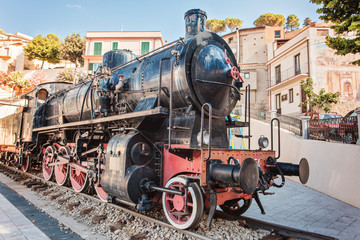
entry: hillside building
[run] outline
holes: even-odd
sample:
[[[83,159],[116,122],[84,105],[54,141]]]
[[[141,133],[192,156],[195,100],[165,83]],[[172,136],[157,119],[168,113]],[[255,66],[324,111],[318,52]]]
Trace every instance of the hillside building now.
[[[267,44],[277,39],[284,39],[284,27],[267,27],[258,27],[243,29],[238,29],[237,31],[221,36],[227,42],[234,53],[241,70],[241,75],[245,83],[240,92],[244,93],[246,84],[250,84],[250,101],[252,109],[259,113],[268,110],[268,94],[267,89],[268,85],[267,70],[268,53]],[[243,94],[240,104],[244,104],[245,98]]]
[[[141,31],[137,32],[127,31],[112,31],[108,32],[104,31],[88,31],[86,37],[86,48],[84,56],[83,54],[84,62],[84,69],[90,74],[94,72],[102,62],[102,57],[105,52],[116,49],[127,49],[131,51],[138,56],[145,54],[155,49],[160,47],[164,44],[161,32],[157,31]]]
[[[17,70],[24,70],[25,54],[23,48],[26,44],[30,42],[33,38],[24,34],[18,32],[14,34],[6,33],[4,32],[0,32],[0,71],[7,72],[10,70],[14,71]]]
[[[322,88],[327,92],[340,92],[340,102],[332,107],[332,111],[344,115],[348,112],[360,106],[360,68],[351,64],[351,62],[359,58],[359,55],[349,54],[345,56],[336,55],[334,50],[329,48],[326,44],[326,36],[335,36],[334,30],[330,28],[330,24],[314,24],[307,27],[285,34],[285,39],[276,39],[268,44],[267,80],[269,79],[269,85],[267,89],[269,93],[269,109],[281,114],[298,116],[304,111],[299,105],[305,99],[300,84],[301,80],[304,80],[309,77],[313,80],[314,93],[318,93]],[[352,32],[345,36],[346,37],[353,37]]]

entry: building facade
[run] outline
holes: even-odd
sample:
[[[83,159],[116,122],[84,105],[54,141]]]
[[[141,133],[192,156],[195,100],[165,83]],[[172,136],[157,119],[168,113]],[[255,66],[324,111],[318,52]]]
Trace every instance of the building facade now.
[[[258,27],[243,29],[238,29],[237,31],[221,36],[227,42],[234,53],[241,70],[241,75],[244,81],[244,88],[240,91],[244,93],[246,84],[250,84],[250,102],[253,110],[259,113],[268,110],[268,94],[267,89],[268,85],[267,70],[268,53],[267,44],[277,39],[284,39],[284,27],[270,27]],[[246,97],[241,97],[240,106],[244,103]]]
[[[87,32],[86,39],[86,48],[84,56],[83,54],[84,62],[84,68],[88,73],[92,74],[98,67],[102,62],[102,57],[105,52],[116,49],[126,49],[132,51],[135,55],[139,56],[147,53],[155,49],[160,47],[164,44],[161,32],[157,31],[142,31],[138,32],[118,31],[114,31],[108,32],[100,31],[98,32],[93,31]]]
[[[10,70],[14,71],[15,70],[24,70],[25,54],[23,48],[26,44],[30,42],[33,38],[24,34],[20,33],[10,34],[11,33],[0,32],[0,71],[7,72]]]
[[[268,44],[267,78],[270,79],[268,88],[269,94],[269,109],[281,114],[298,116],[304,111],[300,105],[304,98],[302,91],[300,82],[307,79],[308,77],[312,78],[314,91],[317,94],[322,88],[327,92],[340,92],[340,103],[332,106],[332,111],[344,115],[348,112],[360,106],[360,68],[350,63],[360,57],[357,55],[349,54],[345,56],[335,55],[335,50],[329,48],[326,44],[326,36],[335,36],[334,30],[327,24],[311,24],[313,25],[291,32],[290,36],[285,36],[285,42],[276,40]]]

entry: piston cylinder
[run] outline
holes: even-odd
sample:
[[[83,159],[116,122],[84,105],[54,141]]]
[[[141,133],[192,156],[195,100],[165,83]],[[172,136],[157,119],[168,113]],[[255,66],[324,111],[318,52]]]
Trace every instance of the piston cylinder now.
[[[130,133],[126,134],[119,134],[112,137],[108,143],[106,150],[105,163],[105,169],[101,176],[100,182],[105,192],[120,199],[137,204],[143,193],[141,186],[141,182],[145,179],[156,182],[156,175],[154,169],[154,152],[152,147],[139,133]]]
[[[219,183],[228,184],[232,186],[239,187],[246,193],[249,194],[253,193],[256,189],[259,179],[259,172],[258,167],[255,160],[251,158],[248,158],[243,161],[241,165],[232,165],[219,163],[215,163],[211,164],[210,169],[210,178],[211,180]]]

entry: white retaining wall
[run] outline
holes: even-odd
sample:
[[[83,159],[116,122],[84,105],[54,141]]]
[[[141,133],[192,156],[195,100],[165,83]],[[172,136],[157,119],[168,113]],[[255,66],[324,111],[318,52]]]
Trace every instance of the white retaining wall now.
[[[309,180],[306,186],[328,195],[358,208],[360,208],[360,145],[329,142],[303,139],[285,130],[281,130],[281,150],[279,162],[299,163],[300,159],[304,157],[308,160],[310,168],[310,175]],[[252,138],[251,145],[251,149],[258,148],[257,140],[262,134],[270,139],[270,125],[257,120],[251,119],[251,132]],[[277,149],[277,129],[274,135],[274,148]],[[239,146],[240,140],[233,139],[236,146]],[[289,177],[298,182],[298,177]]]

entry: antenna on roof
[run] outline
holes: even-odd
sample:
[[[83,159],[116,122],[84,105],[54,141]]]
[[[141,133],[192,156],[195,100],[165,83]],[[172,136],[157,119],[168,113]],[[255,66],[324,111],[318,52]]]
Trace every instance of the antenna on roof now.
[[[123,30],[124,26],[122,24],[121,27],[121,33]]]

